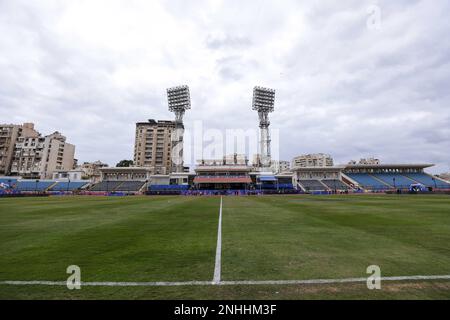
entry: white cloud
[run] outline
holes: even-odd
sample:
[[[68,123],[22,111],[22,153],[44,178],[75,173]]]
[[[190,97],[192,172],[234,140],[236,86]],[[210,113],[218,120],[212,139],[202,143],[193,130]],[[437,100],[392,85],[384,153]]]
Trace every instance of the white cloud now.
[[[0,122],[34,121],[41,132],[62,131],[77,148],[77,157],[82,161],[101,159],[114,165],[120,159],[132,157],[135,122],[150,118],[171,119],[165,100],[165,87],[187,83],[191,89],[193,108],[186,115],[186,127],[195,120],[203,120],[208,128],[240,128],[257,127],[257,115],[251,109],[252,88],[255,84],[277,88],[276,110],[271,116],[272,126],[281,129],[281,157],[287,159],[305,152],[327,152],[333,154],[338,162],[373,155],[391,162],[435,162],[437,171],[449,170],[450,120],[448,83],[450,79],[450,42],[446,40],[450,31],[449,4],[445,1],[375,1],[381,11],[381,30],[370,30],[366,27],[367,9],[373,1],[325,1],[305,3],[297,1],[130,1],[106,0],[72,1],[46,1],[0,0]]]

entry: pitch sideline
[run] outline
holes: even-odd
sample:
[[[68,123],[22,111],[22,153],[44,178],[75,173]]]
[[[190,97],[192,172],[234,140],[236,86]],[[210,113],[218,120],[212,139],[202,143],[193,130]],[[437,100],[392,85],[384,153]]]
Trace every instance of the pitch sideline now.
[[[287,280],[263,280],[257,281],[249,280],[227,281],[221,281],[217,283],[213,281],[196,281],[174,282],[81,282],[81,286],[94,286],[117,287],[153,287],[176,286],[209,286],[246,285],[296,285],[319,284],[359,283],[368,281],[366,277],[362,277],[360,278],[324,279]],[[403,276],[381,277],[381,281],[409,281],[432,280],[450,280],[450,275],[416,275],[412,276]],[[54,286],[67,286],[67,281],[0,281],[0,285],[6,285],[25,286],[29,285]]]

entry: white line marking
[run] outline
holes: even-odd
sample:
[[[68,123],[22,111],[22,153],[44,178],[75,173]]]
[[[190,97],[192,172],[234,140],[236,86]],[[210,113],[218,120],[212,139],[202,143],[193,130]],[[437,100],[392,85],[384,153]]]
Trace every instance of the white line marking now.
[[[267,280],[255,281],[251,280],[231,281],[222,281],[219,285],[279,285],[302,284],[326,284],[345,283],[349,283],[366,282],[368,278],[345,278],[341,279],[317,279],[295,280]],[[395,281],[418,280],[433,280],[446,279],[450,280],[450,275],[434,275],[428,276],[418,275],[416,276],[401,276],[385,277],[381,277],[381,281]]]
[[[295,280],[265,280],[257,281],[249,280],[227,281],[220,281],[219,283],[208,281],[197,281],[175,282],[81,282],[81,286],[96,286],[119,287],[135,287],[139,286],[148,287],[175,286],[202,286],[225,285],[292,285],[315,284],[357,283],[360,282],[366,282],[368,278],[345,278],[341,279],[317,279]],[[427,276],[423,275],[416,275],[414,276],[402,276],[382,277],[380,281],[406,281],[410,280],[414,281],[421,280],[450,280],[450,275],[431,275]],[[67,281],[0,281],[0,285],[15,285],[19,286],[32,285],[63,286],[67,285]]]
[[[223,198],[222,195],[220,200],[219,219],[218,226],[217,243],[216,252],[215,265],[213,281],[213,284],[219,284],[221,280],[221,256],[222,234],[222,208]]]
[[[185,282],[81,282],[81,286],[99,286],[122,287],[127,287],[142,286],[147,287],[170,286],[179,286],[212,285],[212,282],[208,281],[187,281]],[[0,281],[0,286],[1,284],[8,285],[36,285],[59,286],[66,286],[68,281]]]

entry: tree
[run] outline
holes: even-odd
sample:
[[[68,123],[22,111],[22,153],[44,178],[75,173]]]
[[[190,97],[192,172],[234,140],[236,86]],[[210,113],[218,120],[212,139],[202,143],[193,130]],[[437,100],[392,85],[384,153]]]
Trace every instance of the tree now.
[[[131,160],[121,160],[120,162],[116,164],[116,167],[129,167],[133,165],[133,161]]]

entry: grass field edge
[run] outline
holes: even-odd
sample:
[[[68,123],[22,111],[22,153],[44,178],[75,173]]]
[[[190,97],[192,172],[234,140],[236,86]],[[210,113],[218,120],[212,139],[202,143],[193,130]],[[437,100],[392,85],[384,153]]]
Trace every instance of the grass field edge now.
[[[367,278],[362,277],[360,278],[324,279],[289,280],[248,280],[226,281],[214,282],[216,281],[195,281],[173,282],[81,282],[80,286],[96,286],[119,287],[124,287],[145,286],[149,287],[168,286],[213,286],[236,285],[290,285],[313,284],[329,284],[366,282]],[[381,277],[380,281],[413,281],[436,280],[450,280],[450,275],[417,275],[413,276],[403,276]],[[0,281],[0,285],[27,286],[27,285],[54,286],[67,286],[67,281],[37,281],[19,281]]]

